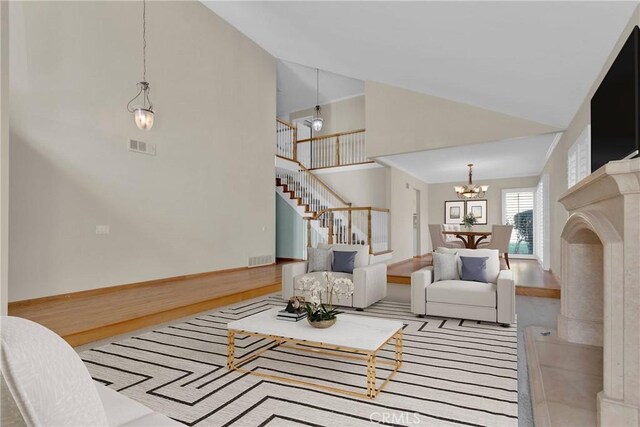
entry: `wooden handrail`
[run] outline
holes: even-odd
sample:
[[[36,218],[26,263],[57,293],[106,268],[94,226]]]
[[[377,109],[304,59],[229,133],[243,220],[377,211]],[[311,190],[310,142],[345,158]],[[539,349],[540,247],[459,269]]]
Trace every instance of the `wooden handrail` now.
[[[371,164],[375,164],[377,162],[373,161],[364,161],[366,162],[361,162],[345,164],[343,165],[333,166],[325,166],[309,168],[310,171],[315,171],[319,170],[335,168],[341,166],[355,166]],[[298,145],[294,146],[297,147],[297,146]]]
[[[289,127],[294,130],[296,129],[296,125],[295,127],[293,124],[281,119],[277,118],[276,117],[276,121],[284,125]]]
[[[346,201],[340,196],[336,193],[328,186],[307,168],[297,160],[281,156],[276,154],[276,157],[289,161],[296,163],[300,168],[302,170],[308,173],[314,177],[322,187],[323,187],[331,194],[339,200],[340,202],[349,207],[353,204]]]
[[[342,203],[350,207],[352,205],[351,203],[346,201],[340,196],[336,193],[328,186],[321,180],[316,176],[307,168],[298,161],[296,160],[291,160],[293,161],[299,165],[301,169],[313,176],[317,181],[323,187],[331,194],[335,197]]]
[[[358,133],[364,132],[367,130],[363,129],[359,129],[357,130],[342,132],[340,132],[332,134],[323,135],[305,139],[297,141],[297,143],[301,143],[314,141],[322,139],[326,139],[330,138],[339,137],[344,135],[348,135]]]
[[[350,207],[336,208],[326,208],[318,212],[312,217],[304,218],[310,220],[317,220],[322,214],[330,212],[349,211],[347,212],[360,211],[369,211],[386,212],[390,212],[390,209],[385,208],[367,207],[356,207],[348,206]]]

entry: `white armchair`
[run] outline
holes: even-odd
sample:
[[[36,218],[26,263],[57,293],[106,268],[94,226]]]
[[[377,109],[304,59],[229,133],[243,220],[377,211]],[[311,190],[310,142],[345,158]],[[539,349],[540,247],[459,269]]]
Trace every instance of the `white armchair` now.
[[[337,277],[347,277],[353,280],[354,286],[354,292],[352,296],[335,301],[336,305],[349,306],[361,310],[386,297],[387,293],[387,266],[383,263],[369,264],[369,245],[353,245],[335,244],[333,245],[319,245],[319,247],[330,248],[335,252],[353,251],[357,252],[354,267],[353,274],[343,273],[332,273]],[[295,288],[296,282],[303,276],[315,277],[321,280],[324,272],[315,272],[307,273],[307,261],[283,264],[282,277],[282,297],[286,300],[295,295],[301,295]]]
[[[508,270],[500,270],[499,254],[497,250],[487,249],[459,249],[456,256],[475,256],[488,257],[487,268],[488,283],[472,282],[460,280],[445,280],[434,282],[433,267],[429,266],[413,273],[411,277],[411,309],[413,313],[421,317],[427,315],[477,320],[495,322],[505,326],[515,322],[515,285],[512,272]],[[457,259],[458,269],[461,272],[461,261]]]
[[[17,317],[1,316],[0,320],[1,334],[1,362],[0,377],[2,409],[0,425],[59,426],[178,426],[183,425],[103,385],[93,381],[80,357],[63,339],[48,329],[34,322]]]

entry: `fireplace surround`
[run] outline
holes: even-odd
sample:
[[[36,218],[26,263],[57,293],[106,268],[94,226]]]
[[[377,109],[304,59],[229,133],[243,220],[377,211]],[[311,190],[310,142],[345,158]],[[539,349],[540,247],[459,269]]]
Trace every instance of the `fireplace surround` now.
[[[603,347],[602,390],[597,396],[597,424],[601,426],[640,426],[640,412],[640,158],[610,162],[564,193],[559,200],[570,214],[561,235],[561,313],[558,318],[558,338],[571,343]]]

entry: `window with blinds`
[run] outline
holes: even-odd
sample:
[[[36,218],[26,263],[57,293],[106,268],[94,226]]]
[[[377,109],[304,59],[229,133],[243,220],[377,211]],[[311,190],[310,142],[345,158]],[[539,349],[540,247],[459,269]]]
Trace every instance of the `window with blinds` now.
[[[583,131],[577,139],[569,149],[567,156],[567,166],[568,188],[570,188],[589,175],[591,172],[590,133],[591,135],[590,124]]]
[[[509,254],[513,254],[532,255],[534,250],[534,200],[536,188],[532,189],[523,189],[503,190],[503,198],[502,202],[503,210],[503,224],[511,224],[514,226],[510,241],[509,250]]]

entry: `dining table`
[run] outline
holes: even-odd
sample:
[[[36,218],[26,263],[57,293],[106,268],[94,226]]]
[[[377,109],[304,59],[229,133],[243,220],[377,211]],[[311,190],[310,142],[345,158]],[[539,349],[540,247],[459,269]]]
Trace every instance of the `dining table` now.
[[[471,249],[477,249],[478,244],[492,235],[490,231],[469,231],[459,230],[457,231],[443,231],[443,234],[448,235],[452,235],[460,239],[464,244],[466,248]]]

